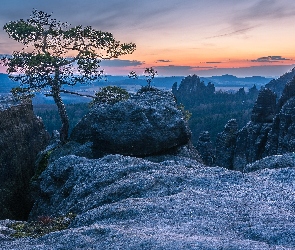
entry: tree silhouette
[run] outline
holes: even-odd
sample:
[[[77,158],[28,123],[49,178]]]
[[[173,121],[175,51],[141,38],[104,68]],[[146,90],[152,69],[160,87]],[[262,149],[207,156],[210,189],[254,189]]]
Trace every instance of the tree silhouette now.
[[[69,121],[65,107],[60,95],[61,92],[74,94],[61,88],[64,85],[74,85],[77,83],[87,83],[99,79],[103,73],[99,65],[102,59],[107,59],[116,58],[122,55],[133,53],[136,47],[135,43],[121,43],[115,39],[111,33],[99,31],[94,29],[90,26],[82,27],[81,25],[73,27],[66,23],[61,22],[51,18],[51,14],[48,14],[42,11],[33,10],[32,14],[29,19],[25,20],[12,21],[4,25],[4,30],[8,33],[9,37],[26,46],[20,51],[14,51],[11,57],[6,57],[2,59],[3,64],[7,67],[7,72],[12,80],[19,81],[23,91],[30,92],[47,91],[53,98],[57,106],[62,125],[60,132],[60,138],[62,143],[66,142],[68,138]]]

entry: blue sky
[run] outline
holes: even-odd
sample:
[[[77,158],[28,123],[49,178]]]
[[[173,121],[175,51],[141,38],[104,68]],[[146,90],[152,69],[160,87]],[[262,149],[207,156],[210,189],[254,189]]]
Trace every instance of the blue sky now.
[[[117,60],[101,63],[108,74],[128,74],[129,71],[134,70],[141,73],[145,67],[153,66],[157,69],[160,75],[180,75],[197,74],[203,76],[226,74],[234,74],[240,76],[258,75],[271,76],[278,76],[291,69],[295,64],[295,24],[295,0],[289,0],[150,0],[53,0],[49,1],[31,0],[2,0],[0,12],[0,27],[10,21],[28,18],[34,8],[49,13],[53,13],[53,17],[61,21],[66,21],[73,25],[89,25],[100,30],[112,32],[117,40],[124,42],[133,42],[137,44],[137,49],[134,54],[121,57]],[[18,50],[23,47],[9,39],[4,31],[0,29],[0,54],[9,54],[14,50]]]

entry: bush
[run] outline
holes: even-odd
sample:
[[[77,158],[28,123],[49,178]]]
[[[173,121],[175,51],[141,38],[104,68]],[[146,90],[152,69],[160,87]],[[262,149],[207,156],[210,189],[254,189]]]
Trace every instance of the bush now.
[[[90,102],[90,107],[91,107],[95,105],[106,104],[114,104],[120,101],[123,101],[129,99],[130,97],[129,93],[125,90],[119,87],[115,86],[106,86],[108,87],[103,87],[100,91],[95,93],[95,97],[96,96],[93,101]]]

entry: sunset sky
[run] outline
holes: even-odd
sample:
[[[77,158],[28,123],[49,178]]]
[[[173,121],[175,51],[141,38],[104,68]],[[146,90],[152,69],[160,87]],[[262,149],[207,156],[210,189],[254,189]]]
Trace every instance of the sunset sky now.
[[[258,75],[275,77],[281,75],[295,66],[295,0],[289,0],[53,0],[49,1],[33,0],[2,0],[0,11],[0,27],[10,21],[28,18],[34,8],[49,13],[53,12],[53,18],[75,25],[89,25],[100,30],[112,32],[115,38],[123,42],[135,42],[138,49],[131,55],[123,56],[116,60],[103,62],[102,66],[108,74],[127,75],[132,69],[140,75],[145,67],[155,67],[160,75],[180,75],[197,74],[201,76],[232,74],[239,76],[247,76]],[[0,54],[11,54],[13,50],[17,50],[23,47],[7,37],[8,36],[1,28],[0,33]]]

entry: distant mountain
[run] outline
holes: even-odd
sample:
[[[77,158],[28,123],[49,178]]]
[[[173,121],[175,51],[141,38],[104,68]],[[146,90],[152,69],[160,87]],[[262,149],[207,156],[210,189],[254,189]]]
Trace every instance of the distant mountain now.
[[[18,83],[11,80],[9,78],[7,74],[0,73],[0,94],[9,93],[11,89],[12,88],[18,86]]]
[[[285,87],[286,83],[288,83],[295,75],[295,68],[292,69],[292,70],[279,77],[278,79],[274,79],[264,86],[267,88],[271,89],[272,91],[276,93],[278,99],[280,97]]]
[[[215,86],[228,86],[247,87],[252,87],[254,84],[259,87],[266,84],[272,80],[272,78],[268,78],[260,76],[256,76],[246,77],[242,78],[231,75],[226,74],[226,75],[219,76],[215,76],[203,78],[200,79],[206,79],[207,81],[211,81]],[[205,84],[207,82],[204,80]]]

